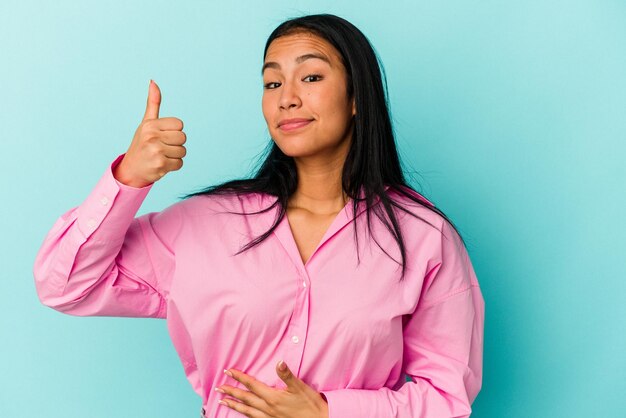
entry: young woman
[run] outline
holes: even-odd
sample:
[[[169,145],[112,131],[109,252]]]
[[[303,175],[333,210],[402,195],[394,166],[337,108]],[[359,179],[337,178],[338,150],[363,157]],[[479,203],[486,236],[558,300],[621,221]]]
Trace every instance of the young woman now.
[[[47,235],[34,263],[34,277],[41,303],[70,315],[149,317],[166,319],[171,338],[193,389],[202,397],[202,417],[307,418],[468,417],[482,382],[484,302],[470,259],[458,231],[443,213],[406,183],[399,163],[378,60],[367,38],[354,25],[339,17],[323,13],[291,19],[278,26],[269,37],[264,52],[262,109],[271,137],[269,153],[253,178],[230,181],[189,195],[164,210],[134,217],[152,185],[169,171],[180,169],[186,152],[182,120],[174,117],[159,118],[160,90],[151,80],[145,114],[127,151],[113,161],[85,201],[61,216]]]

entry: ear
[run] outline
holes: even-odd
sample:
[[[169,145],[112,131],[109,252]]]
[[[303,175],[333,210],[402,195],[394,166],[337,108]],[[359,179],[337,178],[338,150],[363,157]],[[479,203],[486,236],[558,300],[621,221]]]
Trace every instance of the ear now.
[[[352,114],[353,116],[356,115],[356,107],[355,100],[353,97],[352,104]]]

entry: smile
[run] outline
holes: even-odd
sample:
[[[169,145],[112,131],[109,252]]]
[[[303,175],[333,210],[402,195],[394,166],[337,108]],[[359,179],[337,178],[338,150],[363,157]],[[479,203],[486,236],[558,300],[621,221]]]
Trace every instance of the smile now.
[[[293,131],[301,128],[308,125],[313,120],[308,120],[310,121],[304,121],[292,123],[282,124],[279,128],[284,131]]]

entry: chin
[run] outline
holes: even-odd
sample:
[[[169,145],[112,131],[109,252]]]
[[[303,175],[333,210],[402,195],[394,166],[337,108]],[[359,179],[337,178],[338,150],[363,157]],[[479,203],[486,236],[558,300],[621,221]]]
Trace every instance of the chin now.
[[[282,147],[278,146],[284,154],[292,158],[305,157],[311,156],[316,154],[316,150],[309,150],[296,147]]]
[[[298,144],[297,141],[293,141],[290,143],[286,143],[290,140],[282,140],[276,141],[274,138],[274,141],[280,150],[286,155],[290,157],[305,157],[314,155],[320,151],[320,150],[311,147],[304,144]]]

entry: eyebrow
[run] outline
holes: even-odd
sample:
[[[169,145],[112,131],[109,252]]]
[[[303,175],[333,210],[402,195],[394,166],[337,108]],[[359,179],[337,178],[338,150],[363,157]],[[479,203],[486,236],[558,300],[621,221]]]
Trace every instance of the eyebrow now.
[[[296,58],[295,60],[297,64],[300,64],[306,60],[311,59],[319,59],[324,61],[332,66],[330,60],[324,55],[317,53],[307,53]],[[280,69],[280,65],[276,62],[271,61],[264,63],[262,69],[261,74],[263,74],[267,68]]]

